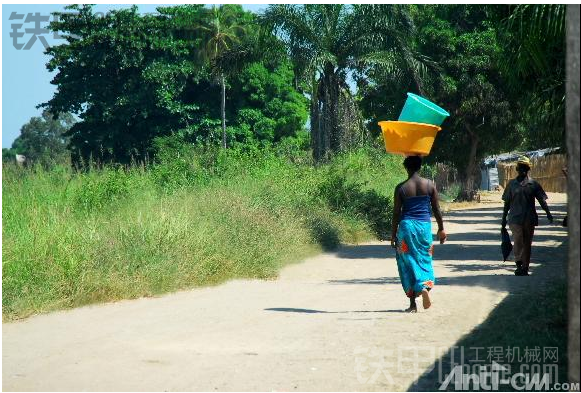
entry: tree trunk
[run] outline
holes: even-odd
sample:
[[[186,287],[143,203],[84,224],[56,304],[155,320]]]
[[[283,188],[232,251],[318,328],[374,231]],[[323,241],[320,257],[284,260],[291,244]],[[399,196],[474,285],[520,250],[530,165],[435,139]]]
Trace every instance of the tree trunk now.
[[[334,115],[333,106],[328,77],[324,76],[322,85],[322,94],[321,107],[322,117],[321,128],[322,158],[324,161],[328,161],[330,157],[331,147],[331,141],[333,130],[333,121]]]
[[[327,140],[329,153],[337,152],[341,151],[342,131],[343,131],[339,124],[339,122],[341,115],[340,110],[339,87],[339,83],[338,78],[334,71],[334,67],[330,67],[324,76],[325,80],[326,93],[324,102],[326,109],[327,132],[328,136]]]
[[[339,152],[350,146],[361,142],[365,136],[365,129],[356,104],[348,92],[342,90],[345,85],[340,74],[331,63],[325,65],[323,72],[317,81],[313,76],[310,111],[311,133],[311,146],[313,150],[313,158],[316,163],[327,161],[333,153]]]
[[[225,150],[227,148],[226,131],[226,120],[225,105],[226,95],[225,76],[221,75],[220,79],[221,89],[221,109],[222,131],[222,146]]]
[[[315,163],[321,162],[323,153],[321,122],[321,114],[319,98],[319,82],[313,76],[311,93],[310,114],[311,145],[313,152],[313,158]]]
[[[341,150],[342,132],[339,122],[340,112],[339,108],[340,104],[339,95],[339,80],[332,65],[328,64],[316,85],[314,82],[313,92],[317,92],[311,98],[311,129],[312,137],[313,157],[316,162],[327,161],[330,157],[332,152],[337,152]]]
[[[341,130],[342,137],[340,144],[342,150],[363,146],[369,135],[367,130],[364,125],[364,121],[357,105],[349,90],[345,89],[341,89],[339,92],[339,112],[340,110],[339,127]]]
[[[579,67],[580,55],[580,5],[567,5],[567,75],[566,98],[566,123],[568,158],[568,237],[569,241],[568,272],[568,383],[580,383],[580,295],[579,291],[580,271],[579,225],[580,215],[579,205],[580,201],[580,109],[579,83],[580,73]]]
[[[475,190],[475,173],[478,166],[477,158],[477,154],[479,143],[479,137],[467,126],[467,131],[470,138],[470,152],[465,170],[463,171],[462,188],[456,200],[461,201],[475,201],[477,194]]]

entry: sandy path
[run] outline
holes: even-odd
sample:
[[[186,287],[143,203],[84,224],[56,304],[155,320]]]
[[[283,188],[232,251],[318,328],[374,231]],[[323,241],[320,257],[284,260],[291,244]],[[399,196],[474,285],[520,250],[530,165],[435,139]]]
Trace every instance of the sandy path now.
[[[257,390],[261,391],[324,390],[406,390],[423,370],[437,359],[441,349],[447,348],[485,319],[489,313],[508,293],[509,284],[524,282],[511,274],[512,266],[499,261],[498,223],[501,209],[499,204],[481,204],[478,208],[448,213],[446,219],[450,242],[435,248],[435,270],[439,281],[432,293],[434,305],[430,310],[413,315],[400,312],[407,304],[398,277],[393,251],[384,243],[345,246],[333,253],[324,254],[286,268],[276,281],[233,281],[220,286],[176,293],[161,297],[118,302],[37,316],[19,322],[3,324],[2,377],[3,390],[207,390]],[[537,230],[537,260],[550,260],[551,251],[563,241],[566,233],[558,226],[543,226]],[[417,371],[407,368],[398,371],[399,354],[409,356],[409,347],[423,347]],[[564,210],[563,197],[553,195],[551,203],[561,202],[557,209]]]

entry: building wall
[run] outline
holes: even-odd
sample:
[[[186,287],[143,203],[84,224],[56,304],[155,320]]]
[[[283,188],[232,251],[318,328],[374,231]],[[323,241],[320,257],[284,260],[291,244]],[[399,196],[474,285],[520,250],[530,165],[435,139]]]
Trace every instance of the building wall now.
[[[499,185],[498,173],[498,169],[495,167],[489,167],[481,169],[481,173],[480,190],[488,191],[492,191],[496,190]]]

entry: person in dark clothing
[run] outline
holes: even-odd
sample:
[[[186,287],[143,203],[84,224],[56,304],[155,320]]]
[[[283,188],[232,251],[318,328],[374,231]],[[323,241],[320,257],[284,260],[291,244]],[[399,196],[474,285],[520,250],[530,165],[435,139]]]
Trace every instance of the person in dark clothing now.
[[[530,160],[524,156],[518,158],[516,169],[518,174],[516,178],[510,181],[503,195],[504,207],[501,227],[506,228],[507,222],[512,232],[514,247],[514,251],[516,266],[515,275],[520,276],[528,276],[534,230],[538,223],[538,217],[535,205],[535,198],[546,213],[548,219],[552,224],[553,218],[546,201],[548,198],[540,184],[528,176],[530,170],[532,166]]]

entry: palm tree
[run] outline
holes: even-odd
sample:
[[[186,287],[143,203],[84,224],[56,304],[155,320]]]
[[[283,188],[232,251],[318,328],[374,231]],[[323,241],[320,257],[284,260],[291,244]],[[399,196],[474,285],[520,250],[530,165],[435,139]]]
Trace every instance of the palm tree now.
[[[537,140],[545,144],[564,144],[565,130],[564,116],[565,112],[565,58],[566,52],[565,34],[566,4],[541,4],[535,5],[525,4],[516,6],[507,19],[503,31],[507,44],[508,49],[502,66],[509,83],[518,94],[528,115],[531,119],[534,126],[531,131]],[[530,89],[527,94],[523,94],[523,87]]]
[[[411,39],[414,28],[409,13],[409,5],[353,5],[333,4],[313,5],[271,5],[262,16],[262,24],[283,41],[290,56],[294,63],[297,79],[307,86],[311,99],[310,115],[311,141],[315,161],[327,160],[332,152],[340,151],[349,131],[346,127],[350,122],[341,121],[343,117],[352,112],[346,108],[352,108],[352,99],[347,82],[348,73],[374,65],[380,65],[395,70],[403,67],[412,71],[413,78],[420,87],[423,66],[419,56],[412,50]]]
[[[226,126],[226,114],[225,110],[226,98],[226,71],[221,67],[217,67],[217,62],[223,54],[239,44],[245,32],[245,28],[238,15],[236,6],[228,5],[214,6],[208,10],[203,23],[199,28],[203,34],[205,43],[202,53],[211,65],[212,71],[220,86],[221,90],[221,109],[222,131],[222,147],[227,149]]]

